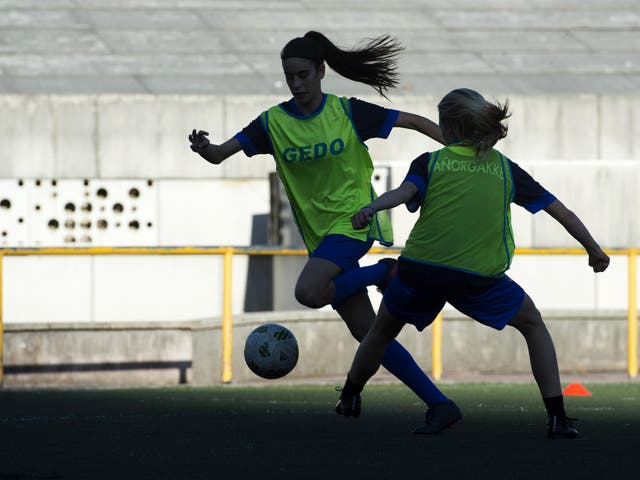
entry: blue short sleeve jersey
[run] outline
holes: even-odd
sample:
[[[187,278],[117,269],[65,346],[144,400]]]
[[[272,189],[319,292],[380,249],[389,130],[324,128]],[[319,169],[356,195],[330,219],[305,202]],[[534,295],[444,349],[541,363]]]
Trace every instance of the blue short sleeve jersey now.
[[[514,188],[514,193],[513,202],[534,214],[550,205],[557,198],[532,178],[533,177],[514,162],[507,158],[511,170]],[[413,161],[406,176],[404,181],[408,181],[416,185],[418,192],[406,205],[409,211],[414,212],[418,210],[422,204],[424,200],[428,186],[429,175],[430,153],[424,153]]]
[[[389,109],[354,98],[349,99],[353,124],[360,140],[364,142],[372,138],[387,138],[395,125],[399,114],[398,110]],[[273,154],[273,148],[260,118],[256,118],[248,125],[234,136],[240,143],[245,154],[250,157],[259,154]],[[282,108],[294,115],[302,116],[295,103],[293,98],[281,104]]]

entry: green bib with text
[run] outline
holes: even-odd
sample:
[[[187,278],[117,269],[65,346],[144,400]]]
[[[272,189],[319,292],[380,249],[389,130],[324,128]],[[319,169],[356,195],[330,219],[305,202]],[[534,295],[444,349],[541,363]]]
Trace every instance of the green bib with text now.
[[[338,234],[364,241],[371,239],[377,240],[386,245],[392,244],[393,240],[391,225],[387,212],[379,212],[373,218],[369,229],[353,230],[350,219],[353,214],[377,197],[371,183],[373,165],[367,147],[360,140],[353,126],[347,99],[327,94],[319,111],[315,114],[307,116],[297,116],[289,113],[280,106],[274,106],[261,115],[261,120],[272,143],[277,170],[284,186],[301,234],[310,253],[314,251],[324,236],[331,234]]]
[[[420,215],[402,251],[402,256],[420,262],[457,269],[484,276],[496,277],[501,275],[509,268],[514,250],[514,243],[511,224],[510,207],[514,192],[511,171],[508,161],[498,150],[493,150],[485,161],[476,157],[474,147],[450,146],[431,154],[428,167],[428,184]]]

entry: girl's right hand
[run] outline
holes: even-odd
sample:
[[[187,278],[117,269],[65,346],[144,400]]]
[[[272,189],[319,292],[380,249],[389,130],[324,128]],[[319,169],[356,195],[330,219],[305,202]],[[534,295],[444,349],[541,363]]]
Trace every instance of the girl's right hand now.
[[[205,138],[210,134],[207,132],[200,129],[196,134],[196,131],[194,128],[192,132],[188,137],[191,144],[190,146],[191,150],[197,153],[201,153],[210,143],[209,138]]]
[[[375,212],[373,208],[369,206],[365,206],[355,214],[351,218],[352,225],[356,230],[362,229],[368,226]]]

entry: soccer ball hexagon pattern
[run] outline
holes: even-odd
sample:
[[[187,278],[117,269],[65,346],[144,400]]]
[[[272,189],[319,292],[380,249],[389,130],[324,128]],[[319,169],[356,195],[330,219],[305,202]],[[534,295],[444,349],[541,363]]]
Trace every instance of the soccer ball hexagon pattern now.
[[[290,373],[297,364],[299,352],[296,338],[290,330],[283,326],[275,323],[266,323],[255,328],[248,336],[245,343],[244,355],[245,361],[250,370],[260,377],[267,379],[275,379],[280,378]]]

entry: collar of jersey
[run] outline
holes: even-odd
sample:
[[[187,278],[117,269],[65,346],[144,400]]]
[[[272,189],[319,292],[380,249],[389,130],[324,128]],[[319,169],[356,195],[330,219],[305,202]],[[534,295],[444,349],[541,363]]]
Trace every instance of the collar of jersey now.
[[[321,113],[327,101],[327,94],[325,93],[322,101],[318,108],[312,113],[308,115],[305,115],[300,112],[293,98],[288,101],[283,103],[279,105],[282,110],[290,116],[300,119],[308,119],[316,116]]]
[[[452,151],[453,153],[465,156],[474,156],[476,152],[475,151],[475,146],[457,145],[453,144],[455,145],[449,145],[444,148],[446,148]]]

